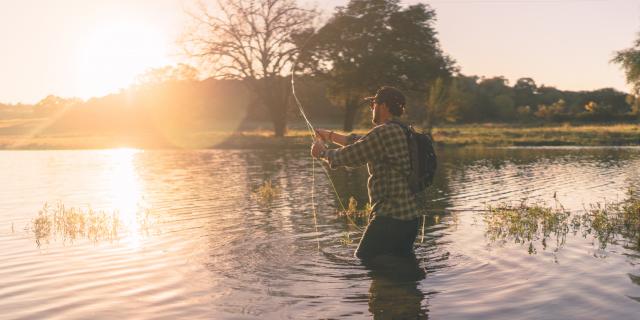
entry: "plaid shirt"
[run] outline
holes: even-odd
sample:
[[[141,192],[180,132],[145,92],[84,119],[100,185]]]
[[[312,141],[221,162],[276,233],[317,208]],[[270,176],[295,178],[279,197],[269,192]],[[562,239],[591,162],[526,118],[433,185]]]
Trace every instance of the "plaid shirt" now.
[[[326,159],[332,169],[339,167],[355,167],[367,164],[369,174],[368,185],[369,200],[372,205],[372,214],[389,217],[401,220],[411,220],[420,216],[416,198],[409,189],[408,179],[411,169],[408,144],[406,135],[401,126],[387,122],[375,127],[364,136],[350,135],[350,143],[342,148],[327,150]]]

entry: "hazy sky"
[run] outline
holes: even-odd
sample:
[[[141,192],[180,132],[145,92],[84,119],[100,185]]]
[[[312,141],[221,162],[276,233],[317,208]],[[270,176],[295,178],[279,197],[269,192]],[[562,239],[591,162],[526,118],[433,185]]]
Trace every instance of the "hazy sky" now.
[[[176,63],[180,60],[174,42],[181,32],[186,19],[182,7],[190,0],[0,0],[0,42],[2,46],[0,58],[0,102],[15,102],[35,103],[49,94],[85,98],[107,94],[129,85],[138,74],[151,67]],[[609,63],[614,51],[631,46],[640,27],[640,0],[442,0],[428,1],[438,14],[437,29],[443,49],[455,59],[464,74],[490,77],[501,75],[513,82],[520,77],[532,77],[539,84],[555,86],[561,89],[586,90],[607,87],[627,90],[623,73],[617,66]],[[315,1],[317,7],[330,14],[335,6],[346,4],[346,0]],[[407,0],[405,4],[419,2]]]

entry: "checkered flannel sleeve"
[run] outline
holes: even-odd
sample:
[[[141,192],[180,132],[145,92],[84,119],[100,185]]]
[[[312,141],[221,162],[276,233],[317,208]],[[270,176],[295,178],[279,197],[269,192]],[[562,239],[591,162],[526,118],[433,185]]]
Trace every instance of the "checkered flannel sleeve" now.
[[[347,138],[347,145],[352,144],[361,139],[362,139],[363,136],[352,133],[353,134],[348,135]]]
[[[327,151],[327,161],[332,169],[343,166],[350,167],[356,167],[364,165],[369,162],[378,160],[383,154],[384,150],[384,146],[382,142],[381,129],[382,127],[379,126],[370,131],[367,135],[361,137],[356,135],[350,135],[349,137],[352,143],[340,148]]]

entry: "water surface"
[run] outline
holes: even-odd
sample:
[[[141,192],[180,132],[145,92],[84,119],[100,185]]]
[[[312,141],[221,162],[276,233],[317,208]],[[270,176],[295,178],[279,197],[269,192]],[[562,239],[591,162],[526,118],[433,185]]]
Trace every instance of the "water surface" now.
[[[527,199],[561,204],[576,213],[591,203],[622,200],[629,188],[640,189],[640,148],[531,148],[475,149],[441,150],[439,171],[430,194],[430,210],[416,244],[416,261],[390,261],[393,268],[365,265],[351,256],[361,235],[358,226],[335,213],[340,204],[321,166],[313,165],[307,151],[204,150],[200,151],[147,151],[127,150],[81,151],[0,151],[0,306],[0,314],[7,319],[140,318],[231,318],[235,319],[320,318],[348,319],[405,317],[441,319],[568,319],[601,318],[636,319],[640,309],[640,253],[633,247],[612,243],[603,248],[593,237],[570,233],[562,246],[536,244],[536,254],[530,254],[527,246],[510,241],[492,242],[486,236],[481,210],[490,204]],[[30,227],[45,203],[116,213],[123,225],[116,236],[96,241],[80,237],[71,239],[53,235],[37,244]],[[332,179],[343,203],[353,196],[361,204],[366,203],[365,171],[332,171]],[[261,202],[254,192],[268,180],[279,190],[271,204]],[[140,219],[141,209],[149,215]]]

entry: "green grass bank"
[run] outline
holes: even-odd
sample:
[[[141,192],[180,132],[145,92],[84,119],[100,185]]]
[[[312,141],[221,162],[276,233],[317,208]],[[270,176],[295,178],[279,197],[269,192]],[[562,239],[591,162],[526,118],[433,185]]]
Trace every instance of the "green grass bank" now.
[[[160,136],[156,134],[93,134],[87,133],[51,134],[27,135],[23,134],[0,134],[0,149],[26,149],[30,150],[53,149],[97,149],[130,147],[131,148],[161,149],[170,148],[205,149],[209,148],[232,149],[285,149],[308,148],[311,141],[308,131],[300,129],[290,129],[286,137],[276,138],[269,130],[261,129],[241,131],[232,131],[216,130],[193,133],[176,132],[166,133]],[[434,138],[439,147],[481,146],[496,147],[521,146],[627,146],[640,145],[640,126],[636,124],[592,125],[568,125],[535,127],[489,124],[482,125],[461,125],[437,127],[433,131]],[[361,129],[356,133],[363,133],[367,130]]]

